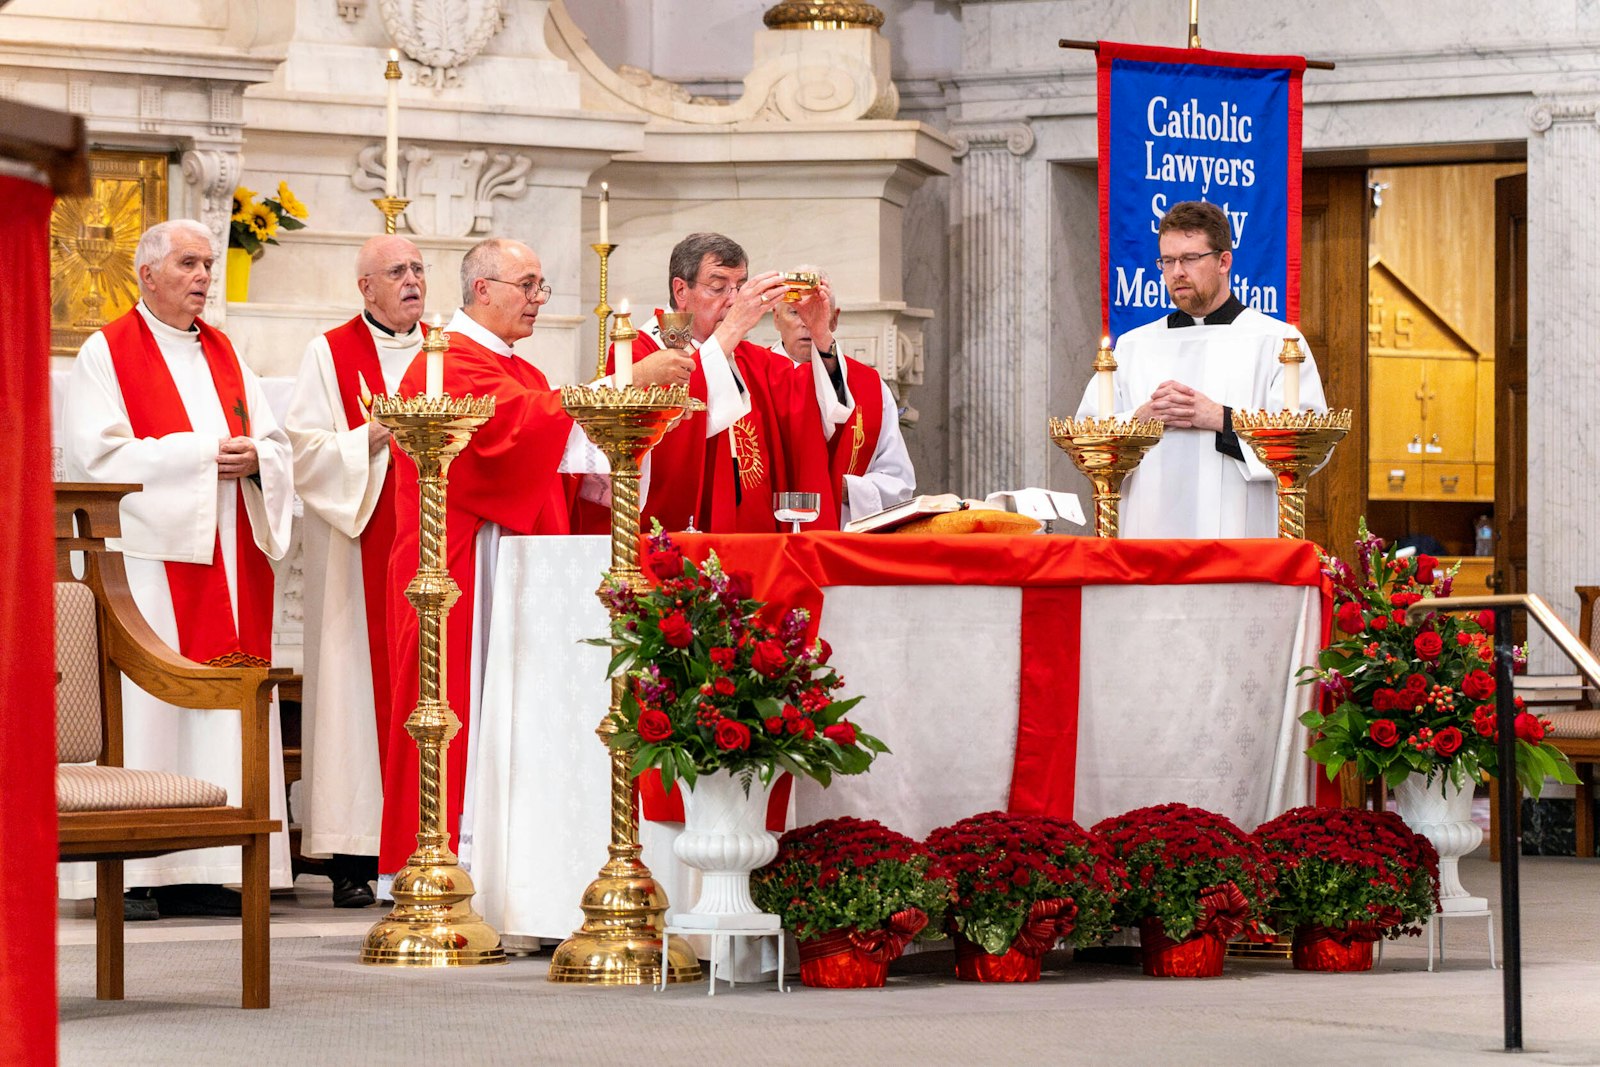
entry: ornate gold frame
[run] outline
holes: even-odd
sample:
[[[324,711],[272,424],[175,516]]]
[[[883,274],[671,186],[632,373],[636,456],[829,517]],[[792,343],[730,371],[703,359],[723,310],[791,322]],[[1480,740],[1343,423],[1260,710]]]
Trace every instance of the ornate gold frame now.
[[[168,156],[154,153],[102,150],[89,152],[91,191],[87,197],[64,197],[57,202],[51,218],[51,353],[72,355],[95,330],[133,306],[138,297],[132,259],[141,233],[168,216]]]

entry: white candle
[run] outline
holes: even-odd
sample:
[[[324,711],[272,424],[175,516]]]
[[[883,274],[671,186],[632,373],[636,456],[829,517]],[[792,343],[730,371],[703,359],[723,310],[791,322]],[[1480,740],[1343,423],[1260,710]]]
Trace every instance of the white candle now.
[[[608,244],[608,228],[609,187],[607,182],[602,182],[599,203],[599,234],[598,243],[603,244]]]
[[[443,395],[443,349],[436,346],[426,352],[425,395],[429,397],[439,397]],[[432,319],[428,337],[425,343],[433,343],[441,326],[440,317],[436,312]]]
[[[1297,413],[1300,409],[1300,365],[1301,357],[1297,340],[1291,337],[1285,338],[1283,355],[1284,371],[1283,407],[1286,412]]]
[[[1101,368],[1097,370],[1098,399],[1099,415],[1100,419],[1111,419],[1115,414],[1113,370]],[[1110,339],[1105,335],[1100,346],[1100,352],[1110,356]],[[1097,356],[1097,365],[1105,361]]]
[[[398,96],[399,78],[387,76],[389,68],[386,65],[386,84],[387,88],[386,111],[385,182],[385,196],[391,198],[398,196]],[[399,52],[392,48],[388,54],[389,64],[398,64]]]
[[[614,352],[615,368],[613,382],[617,389],[625,389],[632,385],[632,356],[633,338],[628,337],[615,341]],[[629,315],[629,303],[627,299],[623,299],[618,310],[618,318],[625,320]]]

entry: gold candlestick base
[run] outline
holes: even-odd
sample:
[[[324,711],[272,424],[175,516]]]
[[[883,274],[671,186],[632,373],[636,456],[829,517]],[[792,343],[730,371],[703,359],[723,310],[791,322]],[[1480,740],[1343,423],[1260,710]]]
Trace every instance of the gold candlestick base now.
[[[1329,457],[1333,447],[1352,427],[1352,411],[1347,409],[1324,414],[1280,411],[1234,412],[1232,427],[1276,477],[1278,501],[1278,537],[1300,539],[1305,535],[1305,479]]]
[[[1094,484],[1095,526],[1096,536],[1103,538],[1116,538],[1119,533],[1121,485],[1127,474],[1137,467],[1146,453],[1160,441],[1164,428],[1160,420],[1128,420],[1081,418],[1051,419],[1048,427],[1052,441],[1069,455],[1075,464]]]
[[[392,235],[397,234],[397,220],[409,204],[411,200],[402,198],[386,197],[375,198],[371,201],[383,213],[385,220],[385,234]]]
[[[640,857],[631,770],[631,754],[609,747],[624,690],[621,676],[612,678],[610,709],[597,730],[610,755],[611,833],[607,860],[580,900],[585,919],[581,927],[555,950],[547,976],[553,982],[615,986],[659,983],[662,968],[661,937],[669,900]],[[613,486],[611,577],[639,588],[644,584],[638,557],[640,465],[645,454],[688,412],[705,408],[684,386],[616,389],[608,387],[563,386],[562,405],[610,460]],[[671,943],[667,978],[674,983],[699,981],[702,973],[689,942],[679,938]]]
[[[404,967],[445,967],[506,963],[498,933],[470,907],[476,887],[450,847],[446,819],[446,749],[461,725],[442,690],[446,618],[460,591],[447,570],[445,509],[447,470],[451,460],[467,446],[474,431],[494,413],[494,399],[379,396],[372,401],[372,416],[393,432],[400,446],[417,463],[419,480],[420,512],[419,568],[406,591],[419,619],[419,702],[405,724],[418,749],[420,782],[418,847],[395,878],[392,889],[394,909],[367,932],[361,955],[362,963]],[[425,346],[443,347],[443,333],[431,327]]]

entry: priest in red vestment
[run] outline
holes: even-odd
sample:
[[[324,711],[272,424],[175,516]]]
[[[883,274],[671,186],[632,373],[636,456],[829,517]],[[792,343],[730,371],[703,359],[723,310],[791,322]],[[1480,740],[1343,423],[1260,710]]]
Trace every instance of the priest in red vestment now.
[[[372,397],[396,390],[421,345],[426,282],[420,250],[404,237],[386,235],[369,239],[356,255],[356,283],[364,302],[361,313],[308,344],[285,425],[294,451],[296,489],[304,506],[303,532],[305,638],[302,795],[298,803],[304,856],[329,857],[334,906],[354,908],[372,904],[382,809],[382,761],[390,730],[390,679],[387,631],[388,563],[395,536],[394,469],[387,428],[367,416]]]
[[[822,363],[802,368],[745,337],[789,290],[776,270],[749,277],[746,253],[736,242],[721,234],[697,233],[680,240],[669,259],[672,306],[692,315],[692,351],[675,358],[692,395],[707,402],[707,411],[690,415],[665,436],[649,457],[648,485],[643,506],[643,525],[658,519],[667,530],[770,533],[784,529],[773,516],[773,495],[785,491],[816,492],[822,496],[822,514],[808,529],[838,529],[839,507],[830,472],[826,427],[844,422],[852,406],[844,376],[831,377]],[[643,323],[632,350],[635,360],[658,358],[662,347],[658,320],[654,316]],[[819,292],[797,304],[807,318],[826,319],[829,305]]]

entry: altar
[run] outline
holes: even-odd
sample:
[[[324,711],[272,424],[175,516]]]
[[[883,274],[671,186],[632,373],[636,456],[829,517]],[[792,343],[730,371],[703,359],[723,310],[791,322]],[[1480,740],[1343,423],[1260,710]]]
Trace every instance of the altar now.
[[[1297,677],[1323,643],[1328,605],[1314,545],[1297,541],[1109,541],[1080,537],[818,535],[681,535],[685,555],[698,559],[715,549],[729,570],[751,573],[757,598],[810,610],[850,694],[867,695],[851,716],[892,748],[863,776],[836,779],[828,790],[800,781],[792,791],[788,826],[846,814],[874,818],[912,837],[981,810],[1004,809],[1071,816],[1084,825],[1141,805],[1179,801],[1219,811],[1247,828],[1314,797],[1314,778],[1298,716],[1311,698]],[[581,921],[577,900],[606,857],[609,760],[595,733],[608,701],[607,650],[579,642],[606,633],[607,618],[594,592],[609,561],[608,537],[502,538],[492,574],[482,574],[488,633],[472,730],[462,847],[485,919],[510,938],[565,938]],[[643,818],[639,825],[643,856],[676,907],[690,905],[696,888],[670,849],[679,824]]]

